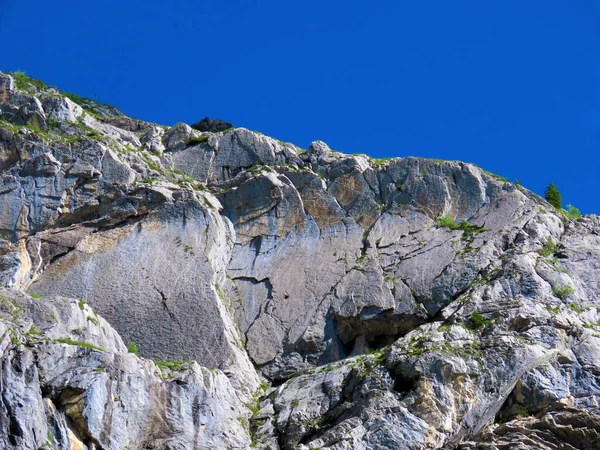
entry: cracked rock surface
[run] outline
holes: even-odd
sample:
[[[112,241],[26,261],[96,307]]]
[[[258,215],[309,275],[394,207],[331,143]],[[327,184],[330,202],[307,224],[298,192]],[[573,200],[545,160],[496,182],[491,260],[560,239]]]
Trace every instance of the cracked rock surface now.
[[[176,449],[182,448],[347,449],[417,449],[600,448],[600,218],[591,215],[570,219],[534,194],[470,164],[409,157],[380,160],[332,151],[324,142],[314,141],[306,151],[240,127],[212,133],[181,124],[165,127],[124,116],[114,108],[85,99],[76,104],[60,92],[39,82],[17,86],[10,75],[0,73],[0,283],[0,328],[2,359],[0,423],[3,448]],[[123,342],[134,343],[140,356],[129,353]]]

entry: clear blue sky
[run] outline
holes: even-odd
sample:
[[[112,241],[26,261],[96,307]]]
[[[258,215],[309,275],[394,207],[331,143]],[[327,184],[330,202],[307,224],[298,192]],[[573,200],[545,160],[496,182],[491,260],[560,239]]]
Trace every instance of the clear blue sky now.
[[[411,155],[473,162],[541,194],[552,180],[563,194],[564,203],[572,203],[584,212],[600,212],[600,2],[588,0],[405,1],[263,0],[182,1],[148,0],[87,2],[67,0],[61,2],[0,0],[1,71],[21,70],[52,85],[117,106],[128,115],[168,125],[180,121],[190,123],[209,115],[306,147],[312,140],[323,139],[333,148],[347,153],[362,152],[378,157]]]

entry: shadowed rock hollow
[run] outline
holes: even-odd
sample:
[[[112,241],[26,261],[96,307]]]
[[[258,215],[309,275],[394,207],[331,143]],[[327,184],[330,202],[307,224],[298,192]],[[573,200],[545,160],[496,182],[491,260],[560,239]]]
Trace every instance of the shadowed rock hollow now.
[[[331,151],[324,142],[315,142],[305,151],[243,128],[203,132],[181,123],[169,128],[126,117],[113,108],[87,100],[76,103],[40,83],[15,86],[12,77],[0,73],[0,280],[7,289],[1,291],[0,328],[3,371],[0,443],[6,448],[263,448],[267,449],[599,448],[598,399],[600,387],[600,219],[592,215],[570,220],[541,198],[471,164],[406,157],[381,160]],[[140,356],[128,352],[123,342],[135,342]]]

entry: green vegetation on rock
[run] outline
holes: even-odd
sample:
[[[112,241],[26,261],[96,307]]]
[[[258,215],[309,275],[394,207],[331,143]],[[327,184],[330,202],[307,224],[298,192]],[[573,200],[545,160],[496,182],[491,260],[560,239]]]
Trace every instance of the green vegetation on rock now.
[[[561,195],[555,185],[551,181],[545,191],[545,198],[552,206],[558,210],[561,210]]]
[[[127,349],[129,353],[134,353],[135,355],[138,351],[137,345],[133,342],[128,342],[127,345]]]
[[[102,348],[87,342],[79,341],[68,338],[57,338],[52,340],[57,343],[62,343],[66,344],[79,346],[85,348],[91,349],[102,352],[105,352],[106,350]]]
[[[493,321],[493,319],[486,319],[481,315],[475,311],[471,314],[470,320],[473,327],[475,329],[483,328],[486,324],[494,322]]]
[[[464,231],[465,235],[470,235],[474,233],[479,233],[489,231],[489,229],[473,226],[469,224],[466,220],[464,220],[457,224],[448,216],[441,216],[436,220],[436,224],[438,227],[447,228],[451,230],[459,230]]]
[[[567,284],[563,284],[556,283],[552,284],[552,293],[556,296],[560,298],[561,300],[567,298],[574,293],[574,289],[569,285]]]
[[[580,213],[579,209],[575,208],[573,205],[569,204],[564,212],[567,218],[571,219],[575,219],[579,218],[581,214]]]
[[[13,78],[17,89],[22,90],[27,90],[31,84],[32,85],[39,89],[43,89],[47,88],[47,85],[41,81],[30,77],[26,75],[26,73],[21,71],[17,71],[12,73]]]
[[[538,250],[538,254],[543,257],[547,257],[552,255],[556,252],[557,248],[556,244],[554,243],[552,239],[548,239],[542,248]]]

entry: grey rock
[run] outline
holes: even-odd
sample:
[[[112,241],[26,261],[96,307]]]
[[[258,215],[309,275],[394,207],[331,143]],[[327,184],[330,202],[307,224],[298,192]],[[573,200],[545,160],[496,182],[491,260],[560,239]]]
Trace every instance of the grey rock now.
[[[598,427],[598,416],[592,416],[577,410],[555,411],[544,414],[541,418],[528,417],[515,420],[499,426],[492,427],[480,436],[477,441],[470,441],[459,446],[460,450],[476,449],[493,450],[506,450],[511,449],[522,450],[534,448],[544,449],[573,448],[585,450],[592,450],[600,447],[600,433]]]
[[[0,72],[0,90],[4,90],[11,91],[15,89],[13,77],[7,74],[3,73]]]
[[[2,111],[0,118],[16,125],[30,125],[41,130],[47,130],[46,116],[41,103],[37,97],[21,92],[14,90],[0,90],[0,111]]]
[[[229,231],[220,219],[202,207],[198,200],[192,198],[166,204],[157,211],[142,218],[136,218],[135,206],[131,205],[131,214],[134,219],[105,231],[92,234],[82,234],[69,243],[63,240],[64,254],[35,280],[31,288],[42,294],[53,293],[84,298],[102,314],[111,317],[113,322],[127,340],[138,343],[141,353],[162,360],[196,360],[205,366],[228,371],[233,365],[239,370],[234,373],[238,387],[243,384],[245,394],[258,385],[256,375],[241,347],[240,339],[227,310],[230,300],[224,297],[220,287],[225,285],[224,263],[231,249]],[[144,249],[146,257],[140,257],[139,249]],[[41,235],[42,245],[49,239]]]
[[[164,130],[160,127],[154,126],[141,137],[141,141],[150,152],[162,154],[166,148],[162,142],[162,138],[164,134]]]
[[[48,117],[60,122],[75,122],[83,113],[83,109],[68,98],[55,95],[49,95],[47,94],[40,97],[44,110]]]
[[[115,117],[109,117],[103,118],[103,122],[114,126],[121,129],[135,133],[141,134],[147,132],[151,130],[163,130],[163,128],[154,124],[137,119],[129,117],[122,115]]]
[[[165,157],[166,165],[171,168],[188,176],[196,180],[204,182],[208,180],[212,164],[215,154],[211,147],[205,143],[200,143],[174,153],[168,153]]]
[[[119,335],[84,302],[56,297],[35,299],[7,290],[0,290],[0,324],[2,377],[0,415],[0,445],[7,449],[48,447],[61,449],[84,448],[138,448],[149,445],[165,448],[248,448],[249,438],[241,424],[247,415],[223,372],[203,368],[196,363],[180,363],[157,365],[128,352]]]
[[[251,167],[257,165],[271,165],[275,163],[277,147],[275,141],[269,138],[250,131],[243,128],[238,128],[224,134],[218,143],[218,149],[214,164],[215,167],[212,174],[212,178],[218,181],[222,181],[238,173],[242,169]]]
[[[60,167],[61,165],[51,153],[45,153],[26,161],[24,164],[20,174],[25,176],[30,175],[35,176],[54,175],[60,171]]]
[[[87,114],[85,114],[82,119],[82,123],[94,130],[104,137],[112,139],[121,144],[129,145],[134,149],[140,148],[141,144],[139,137],[132,132],[101,121]]]
[[[15,137],[13,133],[4,129],[0,129],[0,170],[4,171],[14,165],[19,161],[20,145],[19,139]]]
[[[569,220],[536,195],[469,164],[407,157],[382,160],[332,151],[324,142],[314,141],[306,151],[243,128],[222,132],[199,132],[182,123],[168,129],[123,116],[114,109],[84,100],[82,114],[56,90],[39,89],[23,92],[0,88],[4,121],[0,127],[0,278],[4,286],[45,296],[39,303],[15,291],[7,291],[0,323],[4,404],[0,404],[1,444],[8,448],[39,448],[51,431],[56,448],[195,448],[244,448],[285,449],[558,448],[595,448],[600,420],[600,315],[597,301],[600,290],[600,218],[591,215]],[[127,353],[118,332],[146,357],[174,361],[159,371],[151,362]],[[88,309],[55,295],[86,300],[115,330]],[[53,339],[84,341],[108,351],[102,352]],[[47,113],[52,126],[42,133]]]
[[[187,147],[192,140],[200,136],[202,134],[183,123],[178,123],[166,132],[163,138],[164,145],[169,152],[176,152],[182,150]]]

